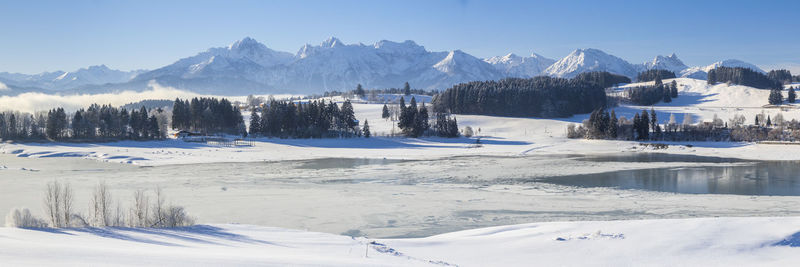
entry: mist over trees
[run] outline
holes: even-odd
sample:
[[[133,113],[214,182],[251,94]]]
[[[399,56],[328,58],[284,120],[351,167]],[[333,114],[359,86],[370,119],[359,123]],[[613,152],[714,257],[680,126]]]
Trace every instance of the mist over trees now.
[[[570,116],[574,114],[587,113],[606,105],[606,95],[603,87],[596,83],[578,79],[566,79],[541,76],[527,79],[515,78],[509,78],[496,81],[480,81],[458,84],[435,96],[432,101],[434,111],[438,112],[458,114],[470,114],[504,116],[564,117]]]
[[[637,81],[642,82],[653,81],[657,79],[669,79],[676,78],[676,74],[674,72],[667,70],[655,69],[651,69],[653,70],[648,70],[638,73],[637,77]]]
[[[711,85],[718,83],[730,83],[764,89],[768,89],[781,88],[782,83],[769,78],[768,76],[748,68],[736,67],[718,67],[708,72],[708,76],[707,83]],[[778,75],[777,73],[772,75]]]

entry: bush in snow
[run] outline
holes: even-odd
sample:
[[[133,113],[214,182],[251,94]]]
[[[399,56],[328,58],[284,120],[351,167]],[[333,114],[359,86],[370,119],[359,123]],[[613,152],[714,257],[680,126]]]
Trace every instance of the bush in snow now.
[[[23,208],[19,209],[14,207],[7,215],[5,219],[5,227],[30,228],[42,228],[47,226],[47,224],[44,220],[34,217],[27,208]]]
[[[472,128],[470,126],[466,126],[463,131],[463,135],[468,138],[473,136],[474,132]]]

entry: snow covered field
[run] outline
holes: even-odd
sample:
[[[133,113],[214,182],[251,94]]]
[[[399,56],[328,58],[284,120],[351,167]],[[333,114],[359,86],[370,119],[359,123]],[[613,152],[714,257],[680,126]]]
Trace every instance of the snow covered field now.
[[[93,144],[71,143],[2,143],[0,152],[0,212],[19,206],[29,207],[39,217],[44,184],[55,179],[71,182],[79,206],[88,203],[89,192],[96,183],[105,179],[116,199],[127,204],[133,189],[161,187],[176,204],[182,205],[204,225],[185,229],[163,230],[107,229],[35,230],[0,228],[0,262],[16,265],[48,264],[56,257],[66,265],[102,261],[122,265],[377,265],[452,265],[467,266],[506,265],[785,265],[799,260],[794,247],[772,246],[787,237],[797,247],[800,198],[793,196],[690,194],[598,187],[580,187],[541,182],[536,178],[613,172],[623,170],[702,168],[750,163],[676,162],[597,162],[578,159],[586,155],[635,155],[650,152],[757,160],[800,161],[797,146],[720,142],[669,143],[670,148],[657,150],[630,141],[578,140],[565,138],[566,125],[584,120],[589,114],[562,119],[513,118],[467,115],[457,115],[459,127],[472,126],[480,138],[425,138],[417,139],[389,137],[394,123],[380,118],[382,105],[355,103],[354,108],[359,121],[368,120],[375,139],[256,139],[253,147],[219,147],[176,140]],[[680,123],[686,113],[696,121],[709,121],[716,115],[725,121],[739,113],[751,121],[757,113],[782,114],[787,120],[800,119],[800,109],[763,108],[769,91],[740,86],[707,85],[701,80],[678,78],[680,96],[671,103],[654,106],[662,124],[674,113]],[[645,107],[621,106],[615,112],[628,118]],[[263,225],[312,231],[308,232],[249,225]],[[378,240],[348,236],[381,237]],[[701,220],[694,217],[727,217]]]
[[[361,158],[424,159],[466,155],[529,155],[614,153],[624,151],[647,151],[636,142],[597,140],[574,140],[565,138],[568,123],[578,123],[587,118],[588,114],[561,119],[513,118],[470,115],[457,115],[460,128],[471,126],[481,138],[482,146],[476,146],[476,137],[455,139],[431,138],[416,139],[381,137],[392,134],[394,122],[380,118],[382,104],[354,104],[357,119],[361,121],[368,120],[372,131],[377,137],[369,140],[357,139],[258,139],[253,147],[225,148],[193,144],[175,140],[144,142],[122,142],[99,144],[50,143],[0,144],[0,153],[14,154],[20,157],[78,157],[110,162],[130,163],[149,166],[192,163],[277,161],[334,157]],[[800,110],[793,105],[782,108],[762,108],[770,91],[743,86],[722,84],[709,86],[703,80],[677,78],[681,95],[671,103],[660,103],[654,107],[661,123],[667,122],[673,113],[680,124],[685,113],[691,116],[694,122],[711,121],[715,115],[726,121],[737,114],[744,115],[750,123],[761,112],[771,116],[781,113],[786,120],[800,119]],[[796,153],[794,146],[720,142],[682,142],[657,152],[763,160],[800,160],[800,153]],[[633,113],[650,107],[622,106],[615,108],[617,115],[632,118]]]
[[[0,228],[0,258],[4,265],[84,265],[88,262],[125,266],[264,266],[281,265],[304,266],[572,266],[791,266],[800,260],[796,247],[800,246],[799,217],[777,218],[726,218],[535,223],[494,227],[456,232],[423,238],[397,239],[370,239],[258,226],[226,224],[202,225],[177,229],[92,228],[88,229],[38,230]]]

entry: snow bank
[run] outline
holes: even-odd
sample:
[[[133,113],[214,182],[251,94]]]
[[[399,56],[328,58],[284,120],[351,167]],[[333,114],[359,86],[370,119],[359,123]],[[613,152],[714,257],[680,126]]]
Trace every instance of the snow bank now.
[[[733,218],[535,223],[468,230],[423,238],[374,240],[336,235],[247,225],[204,225],[174,229],[90,228],[57,230],[53,229],[31,230],[12,228],[0,228],[0,259],[7,265],[50,265],[57,261],[59,265],[90,265],[94,264],[139,266],[146,265],[174,266],[221,265],[250,266],[254,265],[333,266],[574,266],[740,266],[791,265],[800,259],[796,246],[800,217],[779,218]]]

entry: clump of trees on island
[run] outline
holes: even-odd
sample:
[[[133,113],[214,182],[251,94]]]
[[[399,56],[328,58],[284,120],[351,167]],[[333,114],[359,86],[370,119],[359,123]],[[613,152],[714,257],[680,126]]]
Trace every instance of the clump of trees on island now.
[[[735,115],[728,121],[724,121],[715,115],[711,122],[694,123],[690,114],[684,114],[682,122],[677,122],[675,115],[671,114],[668,123],[659,124],[655,110],[644,110],[640,113],[636,113],[631,120],[623,116],[618,118],[614,111],[609,112],[599,109],[592,112],[589,118],[579,125],[570,124],[567,129],[567,137],[572,138],[627,140],[678,141],[800,141],[800,123],[796,120],[786,121],[780,113],[772,117],[763,113],[757,115],[753,118],[754,124],[746,124],[747,119],[742,115]]]
[[[166,137],[168,118],[167,113],[161,109],[149,110],[143,107],[129,111],[124,108],[118,108],[107,105],[101,105],[94,104],[69,115],[63,108],[57,108],[44,112],[40,112],[35,114],[9,111],[0,113],[0,139],[7,140],[30,141],[44,140],[67,141],[100,141],[123,140],[151,140],[162,139]]]
[[[676,74],[673,72],[668,70],[656,69],[653,69],[649,70],[638,73],[637,78],[638,81],[641,82],[653,81],[657,79],[671,79],[676,78]]]
[[[458,84],[435,96],[432,102],[434,111],[443,113],[509,116],[558,117],[566,117],[574,114],[587,113],[606,106],[606,95],[603,87],[596,83],[578,79],[566,79],[541,76],[527,79],[515,78],[509,78],[496,81],[480,81]]]

